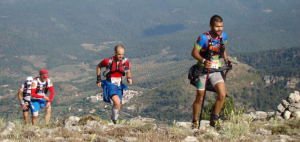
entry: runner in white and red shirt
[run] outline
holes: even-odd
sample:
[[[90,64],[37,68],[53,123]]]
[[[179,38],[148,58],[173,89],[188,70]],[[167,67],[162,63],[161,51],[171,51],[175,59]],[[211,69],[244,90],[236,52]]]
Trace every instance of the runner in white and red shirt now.
[[[38,111],[41,109],[39,108],[44,108],[46,109],[45,122],[47,124],[49,123],[51,114],[51,105],[50,105],[55,93],[54,91],[53,84],[49,78],[48,71],[44,69],[40,70],[40,76],[35,78],[33,81],[31,88],[31,104],[33,119],[32,117],[33,125],[35,125],[37,124],[38,116]],[[49,99],[46,95],[49,89],[50,93]]]

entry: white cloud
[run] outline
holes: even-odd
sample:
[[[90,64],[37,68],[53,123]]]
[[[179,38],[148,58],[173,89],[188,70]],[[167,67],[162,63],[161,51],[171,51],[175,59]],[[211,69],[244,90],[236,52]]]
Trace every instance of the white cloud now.
[[[274,11],[270,9],[269,9],[264,9],[263,12],[268,13],[270,13]]]

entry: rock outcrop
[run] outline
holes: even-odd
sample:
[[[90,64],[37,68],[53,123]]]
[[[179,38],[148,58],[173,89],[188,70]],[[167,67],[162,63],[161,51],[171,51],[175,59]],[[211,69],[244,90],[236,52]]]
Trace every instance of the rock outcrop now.
[[[299,91],[294,91],[294,93],[291,93],[287,98],[282,100],[282,101],[277,107],[277,115],[282,118],[287,119],[293,118],[298,119],[300,118],[300,96]]]
[[[283,81],[285,85],[285,87],[290,88],[295,88],[297,83],[299,83],[300,82],[300,78],[286,78],[282,76],[278,77],[279,76],[264,76],[262,79],[265,85],[267,86],[271,84],[273,84],[279,81]]]

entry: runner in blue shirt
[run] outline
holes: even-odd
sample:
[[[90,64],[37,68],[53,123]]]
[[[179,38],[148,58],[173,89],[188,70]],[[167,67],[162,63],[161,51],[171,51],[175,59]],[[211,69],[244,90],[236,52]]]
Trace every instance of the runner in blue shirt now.
[[[227,57],[226,48],[221,48],[221,41],[225,44],[227,43],[227,36],[225,32],[223,32],[223,20],[219,15],[214,15],[210,20],[210,31],[206,32],[198,37],[197,41],[195,42],[193,50],[192,49],[191,55],[197,60],[199,65],[203,68],[217,69],[221,66],[220,57],[224,58],[225,63],[229,66],[230,62]],[[226,90],[224,80],[220,72],[209,73],[208,81],[210,81],[216,91],[218,95],[215,105],[214,109],[211,115],[210,125],[215,127],[217,121],[216,121],[219,117],[219,115],[224,103],[226,95]],[[201,105],[203,101],[204,93],[205,95],[206,74],[199,76],[199,80],[196,84],[197,89],[197,93],[196,98],[193,104],[193,115],[192,126],[195,127],[197,123],[198,116],[201,109]],[[208,52],[209,43],[213,44],[212,45],[212,50],[212,54],[208,54],[211,52]]]

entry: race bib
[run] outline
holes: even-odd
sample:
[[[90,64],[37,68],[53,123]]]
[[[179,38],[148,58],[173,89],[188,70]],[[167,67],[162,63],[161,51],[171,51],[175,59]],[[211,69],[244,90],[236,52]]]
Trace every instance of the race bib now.
[[[219,67],[219,60],[212,60],[212,63],[211,68],[218,69]]]
[[[117,78],[113,77],[111,79],[111,83],[116,84],[114,85],[120,86],[121,84],[121,78]]]

